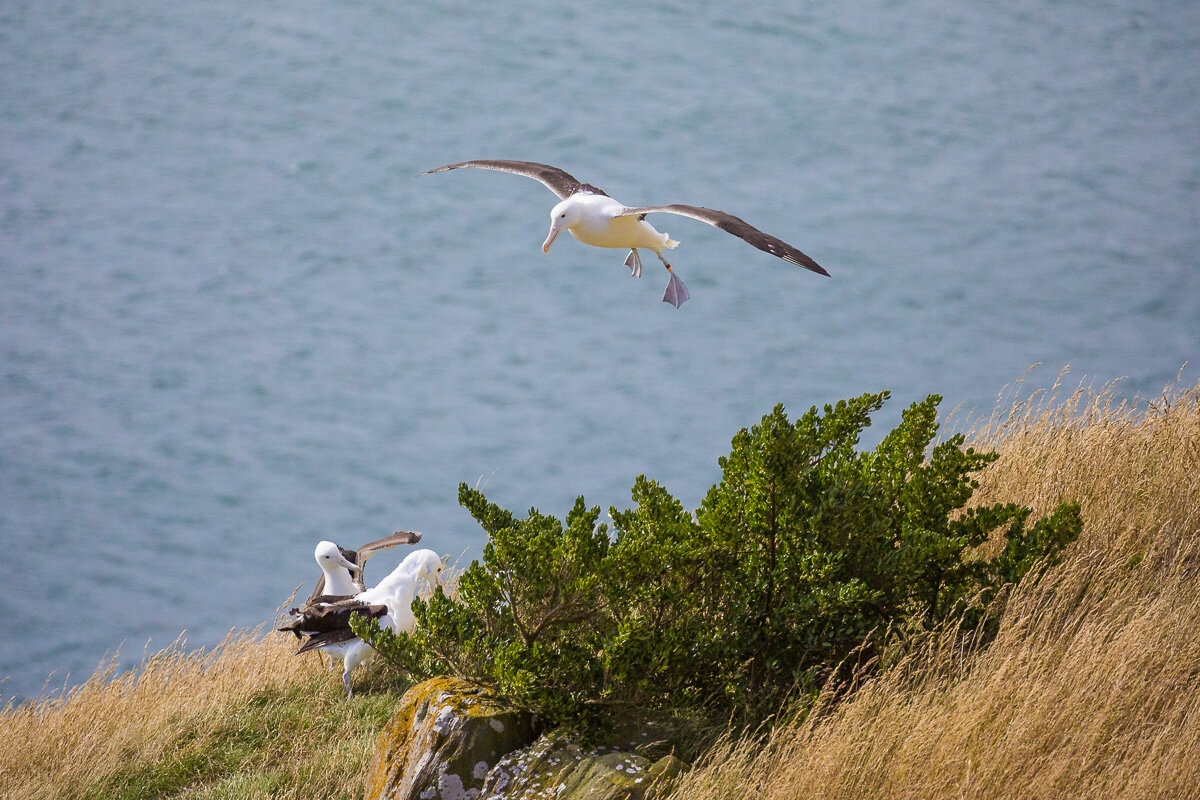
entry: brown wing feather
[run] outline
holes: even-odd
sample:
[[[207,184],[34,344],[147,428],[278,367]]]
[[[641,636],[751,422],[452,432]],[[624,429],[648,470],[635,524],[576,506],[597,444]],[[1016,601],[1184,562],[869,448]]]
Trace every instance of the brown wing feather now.
[[[309,636],[305,642],[296,653],[296,655],[302,654],[329,644],[333,644],[352,640],[357,637],[349,628],[336,630],[323,632]]]
[[[349,551],[339,548],[347,559],[361,567],[356,576],[352,574],[352,579],[361,591],[365,591],[365,566],[368,560],[378,551],[402,545],[414,544],[420,541],[422,535],[418,532],[406,531],[399,531],[381,539],[360,546],[357,551]]]
[[[357,554],[363,561],[355,561],[361,564],[377,551],[398,546],[419,543],[422,537],[422,533],[411,531],[398,531],[388,536],[361,546],[357,549]]]
[[[300,608],[308,608],[320,597],[324,595],[324,573],[322,573],[318,580],[314,589],[310,595],[304,602]]]
[[[387,605],[377,604],[366,604],[352,598],[326,597],[327,602],[319,603],[307,608],[290,610],[294,620],[287,625],[281,626],[276,630],[293,633],[298,636],[303,635],[312,636],[350,630],[349,626],[351,615],[356,613],[369,618],[379,618],[388,613]],[[346,638],[352,638],[354,634],[350,633]]]
[[[388,536],[360,546],[357,551],[348,549],[338,546],[341,555],[349,561],[363,567],[370,558],[378,551],[402,545],[415,544],[421,540],[422,534],[414,531],[398,531]],[[309,606],[324,593],[324,574],[322,573],[313,591],[304,603],[305,607]],[[364,571],[360,570],[357,575],[352,575],[352,580],[361,592],[365,590]]]
[[[581,182],[563,170],[549,165],[534,162],[507,160],[471,160],[446,165],[419,173],[422,175],[442,172],[460,168],[480,168],[512,173],[532,178],[544,184],[562,200],[575,194],[582,192],[607,196],[605,192],[592,185]]]
[[[723,211],[681,204],[672,204],[663,206],[631,208],[625,210],[617,216],[643,216],[649,213],[660,212],[671,213],[695,219],[716,227],[740,238],[757,248],[791,263],[798,265],[827,277],[829,273],[810,257],[791,245],[756,228],[738,217]]]
[[[388,610],[385,605],[367,605],[350,597],[339,602],[334,602],[317,609],[311,609],[291,625],[278,630],[288,630],[294,633],[307,635],[307,640],[297,652],[297,655],[325,645],[348,641],[357,637],[350,628],[350,617],[354,612],[369,618],[378,618],[384,616]]]

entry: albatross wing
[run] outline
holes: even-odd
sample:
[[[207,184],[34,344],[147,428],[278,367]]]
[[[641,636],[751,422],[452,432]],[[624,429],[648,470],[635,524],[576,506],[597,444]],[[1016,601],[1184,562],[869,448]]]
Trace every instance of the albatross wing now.
[[[417,544],[421,539],[423,534],[413,531],[398,531],[386,537],[363,545],[358,548],[357,553],[365,562],[373,553],[383,549],[387,549],[404,544]]]
[[[289,624],[276,629],[300,635],[310,635],[337,630],[349,630],[349,621],[352,614],[357,613],[370,618],[379,618],[388,613],[387,605],[366,603],[352,597],[344,598],[325,596],[322,601],[303,609],[293,609],[289,612],[293,617],[293,621]]]
[[[563,170],[552,166],[534,162],[507,160],[472,160],[446,165],[419,173],[423,175],[437,173],[460,168],[481,168],[521,175],[540,181],[561,199],[565,199],[577,193],[587,193],[608,196],[605,192],[594,186],[581,182]]]
[[[791,245],[756,228],[738,217],[723,211],[681,204],[670,205],[628,208],[615,216],[643,216],[649,213],[662,212],[684,216],[704,222],[738,237],[757,248],[791,263],[798,265],[827,277],[829,273],[810,257]]]
[[[365,590],[364,569],[366,562],[378,551],[406,544],[416,544],[421,540],[422,534],[418,532],[408,531],[398,531],[384,538],[362,545],[356,550],[351,550],[338,546],[338,550],[344,558],[360,567],[357,575],[352,575],[352,581],[360,591]],[[305,608],[310,605],[324,594],[324,574],[317,581],[313,592],[305,602]]]
[[[298,655],[331,645],[354,640],[357,636],[348,628],[333,630],[310,635],[309,637],[294,655]]]

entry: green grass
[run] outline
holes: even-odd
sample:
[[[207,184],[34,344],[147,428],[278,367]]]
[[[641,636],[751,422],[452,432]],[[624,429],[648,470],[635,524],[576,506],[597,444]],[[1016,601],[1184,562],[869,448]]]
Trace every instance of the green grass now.
[[[168,797],[260,798],[284,795],[320,779],[313,768],[293,765],[298,742],[327,743],[322,749],[326,759],[341,750],[350,761],[360,761],[400,698],[392,692],[332,700],[308,682],[304,685],[262,688],[253,692],[244,704],[223,710],[213,719],[186,712],[167,725],[175,731],[156,757],[125,763],[78,795],[91,800],[145,800]],[[324,794],[328,797],[360,798],[362,783],[348,782],[341,793]]]

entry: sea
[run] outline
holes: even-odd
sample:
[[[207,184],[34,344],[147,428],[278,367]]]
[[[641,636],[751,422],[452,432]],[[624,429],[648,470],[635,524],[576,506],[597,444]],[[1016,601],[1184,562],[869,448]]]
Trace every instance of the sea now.
[[[645,473],[693,509],[717,479],[732,436],[782,402],[792,415],[868,391],[892,392],[861,445],[872,447],[911,402],[939,393],[948,433],[1019,395],[1055,384],[1110,386],[1119,398],[1142,403],[1177,381],[1194,385],[1200,349],[1200,3],[1110,0],[667,2],[197,0],[190,2],[2,0],[0,29],[0,696],[20,702],[67,691],[110,660],[123,670],[167,646],[212,647],[231,631],[269,624],[296,589],[305,596],[318,576],[312,549],[323,538],[350,547],[405,529],[462,567],[480,555],[487,535],[456,502],[460,482],[514,511],[564,515],[578,495],[603,509],[628,507],[634,478]],[[693,297],[678,310],[660,301],[669,276],[648,252],[642,279],[631,279],[621,251],[587,247],[565,236],[541,253],[555,196],[529,178],[477,169],[418,175],[442,164],[485,157],[552,163],[631,206],[684,203],[726,210],[812,255],[830,278],[788,264],[696,220],[659,213],[649,220],[681,243],[670,259]],[[382,577],[404,554],[393,550],[372,560],[367,582]]]

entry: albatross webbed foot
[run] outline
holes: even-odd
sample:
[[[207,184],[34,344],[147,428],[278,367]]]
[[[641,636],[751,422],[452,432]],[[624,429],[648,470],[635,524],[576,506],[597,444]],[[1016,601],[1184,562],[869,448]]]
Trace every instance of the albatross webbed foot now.
[[[635,277],[640,278],[642,274],[642,265],[639,253],[636,248],[632,248],[624,263],[631,271],[631,277]]]
[[[669,303],[678,308],[691,297],[685,285],[675,274],[668,264],[667,268],[671,275],[669,282],[663,297],[663,302]]]

